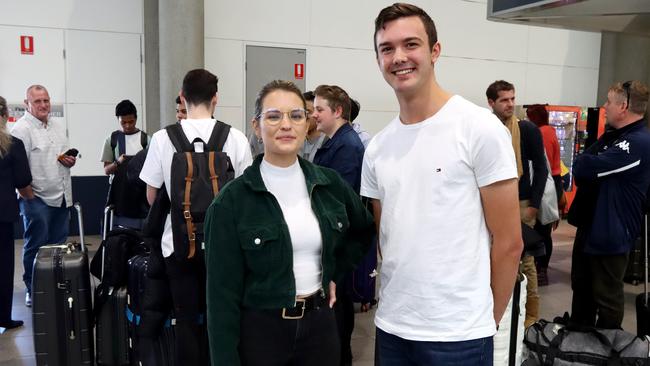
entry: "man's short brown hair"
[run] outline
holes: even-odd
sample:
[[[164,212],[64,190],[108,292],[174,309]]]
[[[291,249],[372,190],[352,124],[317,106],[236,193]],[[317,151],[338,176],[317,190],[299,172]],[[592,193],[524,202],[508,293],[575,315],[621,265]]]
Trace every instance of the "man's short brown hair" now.
[[[504,80],[498,80],[489,85],[486,91],[486,96],[488,100],[496,101],[499,96],[499,92],[504,91],[514,91],[515,89],[514,85]]]
[[[338,86],[334,85],[319,85],[314,91],[315,96],[322,98],[328,101],[329,106],[332,111],[336,111],[337,108],[342,107],[342,118],[346,120],[346,121],[350,121],[350,113],[351,107],[350,103],[350,98],[346,91]]]
[[[438,40],[437,36],[437,32],[434,21],[431,18],[424,10],[414,5],[406,3],[396,3],[381,10],[375,21],[375,29],[373,37],[373,40],[376,56],[378,56],[377,42],[376,39],[379,30],[384,29],[386,23],[405,17],[418,16],[422,22],[428,37],[429,49],[432,49]]]
[[[618,81],[608,89],[617,94],[620,102],[627,101],[629,96],[628,110],[633,113],[643,115],[646,113],[648,102],[650,95],[647,85],[637,80],[633,80],[622,83]]]

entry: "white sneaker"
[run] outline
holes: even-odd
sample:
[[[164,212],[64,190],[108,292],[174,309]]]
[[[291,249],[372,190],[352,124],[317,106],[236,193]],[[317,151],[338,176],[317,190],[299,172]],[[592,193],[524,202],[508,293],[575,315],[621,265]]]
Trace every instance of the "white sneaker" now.
[[[31,294],[28,292],[26,292],[25,299],[25,306],[28,307],[32,307],[32,301]]]

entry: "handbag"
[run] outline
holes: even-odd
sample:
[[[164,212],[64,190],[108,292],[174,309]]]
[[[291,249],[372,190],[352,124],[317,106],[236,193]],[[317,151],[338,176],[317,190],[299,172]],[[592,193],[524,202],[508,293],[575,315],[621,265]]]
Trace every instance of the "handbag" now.
[[[545,151],[544,154],[548,173],[542,198],[537,214],[537,219],[543,226],[559,220],[559,213],[557,195],[555,187],[555,183],[551,174],[551,168]],[[532,183],[533,177],[533,171],[532,166],[529,169]],[[528,162],[531,166],[532,162]]]

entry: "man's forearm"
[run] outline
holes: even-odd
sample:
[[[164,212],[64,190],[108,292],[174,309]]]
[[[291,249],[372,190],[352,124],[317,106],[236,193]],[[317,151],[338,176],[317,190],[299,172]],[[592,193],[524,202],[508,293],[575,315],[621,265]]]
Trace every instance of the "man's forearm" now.
[[[150,206],[152,206],[156,199],[157,194],[158,192],[158,188],[152,187],[154,186],[147,185],[146,193],[146,197],[148,202]]]
[[[497,325],[502,318],[512,293],[517,275],[521,253],[521,240],[515,243],[504,243],[502,242],[497,245],[493,244],[491,255],[491,282],[494,304],[494,318]],[[494,239],[495,242],[500,239]]]

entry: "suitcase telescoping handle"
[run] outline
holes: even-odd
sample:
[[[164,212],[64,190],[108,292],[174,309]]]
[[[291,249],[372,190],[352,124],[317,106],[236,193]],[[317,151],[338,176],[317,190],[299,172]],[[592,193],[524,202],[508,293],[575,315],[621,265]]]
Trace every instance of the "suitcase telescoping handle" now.
[[[114,205],[106,205],[104,212],[104,220],[103,227],[102,240],[105,241],[107,237],[109,230],[113,229],[113,225]],[[103,280],[104,275],[105,263],[105,251],[106,249],[104,245],[102,245],[101,264],[101,275],[100,280]]]
[[[75,202],[74,204],[74,208],[75,208],[77,212],[79,229],[79,234],[81,247],[82,252],[87,253],[87,249],[85,244],[84,233],[84,228],[83,219],[82,208],[79,202]]]
[[[102,236],[102,240],[105,240],[107,236],[109,231],[113,229],[114,211],[114,206],[112,205],[108,205],[105,207],[104,214],[104,219]]]

